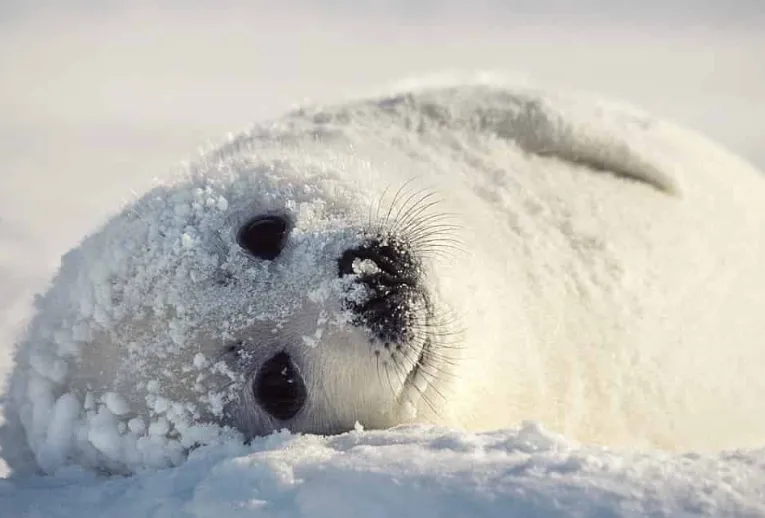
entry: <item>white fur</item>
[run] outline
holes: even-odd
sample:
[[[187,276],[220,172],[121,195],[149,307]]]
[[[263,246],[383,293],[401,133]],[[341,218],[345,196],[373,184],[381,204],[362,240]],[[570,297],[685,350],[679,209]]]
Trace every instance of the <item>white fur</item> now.
[[[264,357],[286,342],[303,359],[311,397],[306,415],[291,428],[319,432],[337,425],[387,426],[410,419],[480,429],[509,426],[531,418],[580,440],[619,446],[647,445],[673,449],[711,449],[762,444],[765,439],[765,350],[761,342],[765,326],[765,276],[761,263],[765,225],[765,182],[754,168],[703,139],[628,108],[577,97],[484,85],[433,90],[326,108],[309,108],[238,136],[191,167],[188,173],[147,194],[70,252],[20,347],[9,394],[6,444],[22,435],[42,470],[53,471],[71,463],[116,470],[179,462],[185,448],[230,436],[200,418],[214,416],[227,396],[205,381],[218,350],[228,340],[249,337]],[[451,214],[459,249],[425,256],[427,287],[455,335],[439,336],[437,376],[421,397],[415,391],[399,401],[392,397],[401,380],[381,377],[366,336],[347,322],[339,305],[335,258],[346,248],[358,244],[360,230],[396,211],[417,186],[426,186],[443,201],[435,210]],[[283,258],[267,266],[253,261],[237,248],[233,233],[248,217],[273,210],[290,213],[295,225]],[[210,287],[224,269],[244,284],[229,292]]]

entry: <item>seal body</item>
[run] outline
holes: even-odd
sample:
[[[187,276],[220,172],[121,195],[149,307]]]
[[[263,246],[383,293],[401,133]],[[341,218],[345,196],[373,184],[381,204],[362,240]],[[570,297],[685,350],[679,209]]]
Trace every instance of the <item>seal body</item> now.
[[[131,204],[64,257],[60,269],[19,347],[6,401],[4,451],[25,450],[27,460],[14,463],[50,472],[72,463],[113,471],[177,463],[191,447],[232,438],[246,439],[284,428],[297,432],[339,433],[359,424],[376,429],[414,421],[489,430],[533,419],[578,440],[616,446],[648,446],[672,449],[712,449],[763,444],[765,437],[764,319],[765,277],[761,263],[765,225],[765,179],[751,166],[699,137],[629,108],[586,98],[493,86],[466,86],[430,90],[297,112],[238,136]]]

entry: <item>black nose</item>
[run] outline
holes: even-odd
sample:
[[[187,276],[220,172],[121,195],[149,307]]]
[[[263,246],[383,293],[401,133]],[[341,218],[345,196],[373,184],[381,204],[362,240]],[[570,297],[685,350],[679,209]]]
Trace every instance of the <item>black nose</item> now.
[[[413,308],[414,301],[423,297],[418,281],[419,274],[418,267],[406,245],[391,240],[373,239],[355,248],[346,250],[338,261],[339,276],[356,275],[356,282],[362,284],[366,289],[366,296],[362,301],[352,297],[344,303],[355,314],[354,324],[366,327],[378,339],[385,343],[403,343],[410,337],[415,319]]]
[[[272,260],[279,256],[284,246],[288,232],[288,222],[284,217],[269,215],[271,216],[259,216],[250,220],[241,227],[237,236],[237,242],[242,248],[252,255],[259,258],[267,260]]]
[[[346,250],[338,261],[338,272],[340,277],[353,274],[359,275],[359,280],[371,285],[377,285],[392,288],[408,285],[414,285],[416,281],[416,266],[413,259],[406,246],[391,240],[373,239],[355,248]]]
[[[280,352],[268,360],[260,367],[252,385],[253,393],[258,404],[273,417],[282,421],[290,419],[298,413],[305,403],[307,395],[305,384],[287,352]]]

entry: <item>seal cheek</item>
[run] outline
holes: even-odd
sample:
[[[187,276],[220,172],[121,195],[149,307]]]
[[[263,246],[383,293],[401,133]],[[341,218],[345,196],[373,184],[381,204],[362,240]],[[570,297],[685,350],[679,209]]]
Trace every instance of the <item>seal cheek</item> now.
[[[256,401],[268,414],[281,421],[288,420],[295,416],[303,406],[307,397],[307,393],[304,381],[290,357],[286,352],[282,351],[273,356],[260,367],[252,383],[252,389]]]

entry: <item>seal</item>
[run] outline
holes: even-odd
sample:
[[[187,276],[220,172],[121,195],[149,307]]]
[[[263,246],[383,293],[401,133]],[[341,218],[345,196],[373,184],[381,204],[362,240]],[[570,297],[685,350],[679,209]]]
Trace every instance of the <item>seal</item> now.
[[[26,459],[11,462],[52,473],[70,463],[111,472],[177,464],[192,447],[230,439],[245,440],[279,430],[324,434],[418,422],[482,429],[512,426],[530,418],[579,440],[616,446],[639,445],[673,449],[761,445],[765,437],[764,321],[765,277],[761,263],[765,222],[765,183],[756,169],[706,140],[630,108],[575,95],[487,85],[436,88],[327,107],[306,108],[238,135],[135,201],[68,253],[19,346],[6,400],[5,452],[26,450]]]

